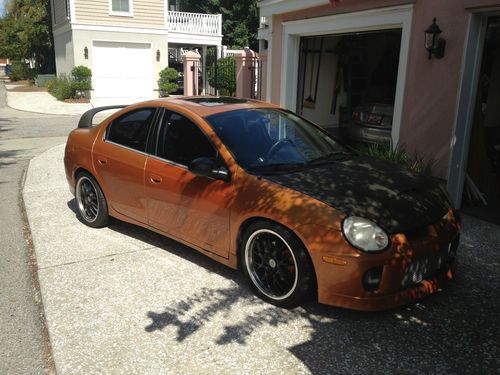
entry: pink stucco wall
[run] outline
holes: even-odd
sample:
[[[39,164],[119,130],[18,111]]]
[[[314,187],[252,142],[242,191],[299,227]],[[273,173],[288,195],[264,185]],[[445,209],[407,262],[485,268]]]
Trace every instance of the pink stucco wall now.
[[[400,144],[405,145],[407,149],[435,159],[434,172],[440,176],[446,178],[457,99],[467,23],[467,14],[461,1],[435,0],[431,1],[419,0],[416,5],[414,10],[411,42],[407,70],[407,77],[400,134]],[[429,59],[424,47],[424,31],[432,21],[433,17],[437,17],[437,22],[443,31],[442,37],[447,41],[444,59]]]
[[[344,0],[336,7],[329,5],[273,16],[272,55],[272,76],[271,101],[280,103],[280,86],[283,22],[288,21],[404,4],[415,4],[412,25],[406,85],[403,103],[403,113],[400,134],[400,144],[404,144],[406,148],[419,154],[433,157],[435,161],[434,169],[436,174],[446,178],[454,122],[468,17],[471,11],[500,5],[500,0],[418,0],[414,1],[394,0]],[[447,41],[445,57],[439,60],[435,59],[429,60],[424,47],[424,32],[435,16],[443,32],[442,37]]]

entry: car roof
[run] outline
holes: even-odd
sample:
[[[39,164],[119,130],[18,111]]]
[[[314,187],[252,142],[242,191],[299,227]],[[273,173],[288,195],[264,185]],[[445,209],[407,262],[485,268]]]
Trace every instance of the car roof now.
[[[205,117],[214,114],[244,109],[267,108],[280,108],[279,106],[269,103],[256,100],[242,98],[226,97],[204,96],[190,96],[192,97],[168,98],[162,98],[149,101],[141,104],[149,104],[163,106],[167,107],[168,105],[179,106],[192,112],[202,117]]]

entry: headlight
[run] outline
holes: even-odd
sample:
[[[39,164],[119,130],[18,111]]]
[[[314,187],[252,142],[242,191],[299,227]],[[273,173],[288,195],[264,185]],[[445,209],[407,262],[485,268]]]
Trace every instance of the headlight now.
[[[376,252],[384,250],[389,245],[389,239],[387,234],[377,225],[371,221],[360,217],[350,216],[345,219],[343,223],[343,231],[345,236],[350,244],[359,249],[368,252]]]

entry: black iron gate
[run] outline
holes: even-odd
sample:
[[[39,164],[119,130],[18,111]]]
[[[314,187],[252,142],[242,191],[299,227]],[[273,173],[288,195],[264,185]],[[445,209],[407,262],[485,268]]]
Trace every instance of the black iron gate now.
[[[235,96],[236,92],[236,64],[233,57],[229,57],[217,59],[215,55],[208,55],[206,61],[205,67],[201,64],[200,70],[202,86],[201,95],[222,96]]]

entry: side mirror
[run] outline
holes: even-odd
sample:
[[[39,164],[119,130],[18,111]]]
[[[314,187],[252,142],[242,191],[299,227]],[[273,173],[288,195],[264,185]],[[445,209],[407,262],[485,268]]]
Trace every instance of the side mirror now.
[[[203,176],[221,180],[228,181],[230,176],[229,172],[226,167],[221,165],[217,162],[215,158],[204,157],[200,157],[195,159],[189,164],[188,169],[194,174],[198,176]]]

